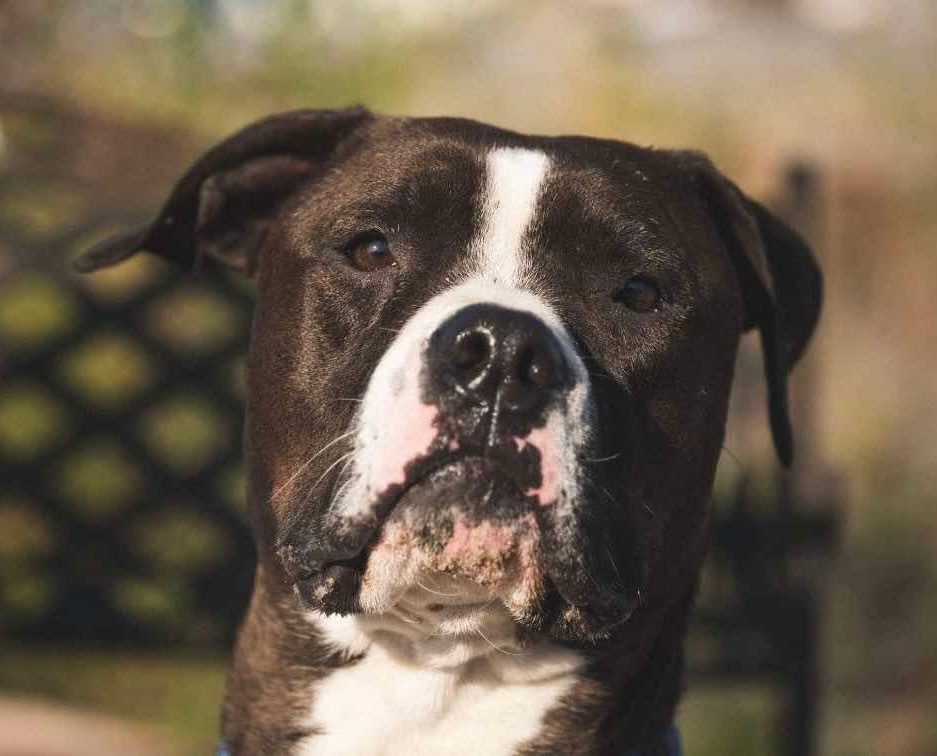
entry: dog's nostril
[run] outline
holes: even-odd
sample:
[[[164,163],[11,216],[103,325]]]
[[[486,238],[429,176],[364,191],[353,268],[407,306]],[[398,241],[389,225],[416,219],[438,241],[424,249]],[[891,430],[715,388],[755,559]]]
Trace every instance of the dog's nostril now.
[[[522,351],[518,358],[517,377],[522,384],[538,388],[549,388],[554,384],[555,378],[552,362],[544,355],[531,348],[527,348]]]
[[[514,375],[519,384],[533,390],[552,390],[561,386],[565,382],[566,371],[564,358],[557,344],[552,339],[534,337],[522,344],[516,354]]]
[[[454,346],[452,357],[453,367],[462,374],[473,374],[479,372],[489,364],[491,357],[491,343],[488,334],[480,329],[461,333],[458,337]]]

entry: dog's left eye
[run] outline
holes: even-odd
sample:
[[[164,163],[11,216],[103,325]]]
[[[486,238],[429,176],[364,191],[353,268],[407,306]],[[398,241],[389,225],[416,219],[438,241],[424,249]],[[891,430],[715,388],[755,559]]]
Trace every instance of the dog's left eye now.
[[[361,271],[369,272],[397,264],[395,259],[391,252],[388,240],[384,235],[376,231],[372,231],[357,237],[345,248],[345,253],[352,266]]]
[[[629,279],[623,287],[614,293],[613,298],[635,312],[644,313],[658,309],[662,300],[660,288],[655,281],[646,276],[640,275]]]

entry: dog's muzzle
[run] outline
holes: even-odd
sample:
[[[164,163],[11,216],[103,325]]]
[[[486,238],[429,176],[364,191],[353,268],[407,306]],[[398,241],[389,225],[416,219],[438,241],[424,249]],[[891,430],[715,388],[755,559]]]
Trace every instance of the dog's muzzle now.
[[[471,601],[477,601],[479,587],[504,604],[517,620],[533,627],[545,624],[544,614],[565,612],[566,622],[580,624],[587,605],[598,626],[622,621],[634,603],[611,557],[613,544],[602,534],[598,554],[583,529],[581,457],[586,447],[589,405],[587,375],[580,359],[564,340],[565,334],[536,314],[489,303],[475,303],[456,309],[423,336],[402,331],[375,371],[366,394],[351,471],[333,486],[339,492],[319,522],[281,544],[280,554],[304,601],[323,612],[384,612],[396,605],[413,586],[470,586]],[[550,596],[558,593],[564,601],[549,608]],[[381,422],[374,423],[374,407],[383,407]],[[602,524],[613,528],[621,524],[608,520]]]

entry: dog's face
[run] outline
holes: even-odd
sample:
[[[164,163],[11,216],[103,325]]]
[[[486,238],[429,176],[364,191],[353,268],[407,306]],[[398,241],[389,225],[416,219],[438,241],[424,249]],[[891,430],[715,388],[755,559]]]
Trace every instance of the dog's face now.
[[[700,559],[707,501],[721,444],[737,341],[744,327],[758,325],[765,343],[775,436],[783,456],[789,454],[783,378],[813,327],[820,299],[817,271],[800,239],[730,185],[699,155],[641,149],[624,143],[580,138],[528,138],[465,121],[376,118],[354,110],[286,115],[255,126],[218,147],[188,172],[153,227],[91,252],[89,268],[109,263],[141,247],[186,261],[199,257],[249,269],[258,277],[258,301],[248,366],[247,463],[253,517],[262,559],[281,572],[304,604],[325,613],[391,615],[455,635],[497,607],[520,631],[591,643],[621,627],[642,601],[656,600],[693,579]]]
[[[274,349],[255,341],[250,364],[250,441],[265,478],[257,493],[271,501],[278,546],[304,600],[325,611],[386,613],[422,586],[431,605],[503,603],[523,627],[549,627],[563,636],[598,633],[627,617],[645,586],[652,537],[670,517],[670,504],[702,499],[718,452],[736,341],[742,326],[741,292],[729,258],[716,247],[694,244],[706,229],[702,207],[670,223],[690,189],[689,180],[661,155],[584,140],[502,144],[465,133],[458,123],[381,123],[353,155],[292,199],[276,232],[275,253],[258,259],[260,295],[255,333],[280,334]]]

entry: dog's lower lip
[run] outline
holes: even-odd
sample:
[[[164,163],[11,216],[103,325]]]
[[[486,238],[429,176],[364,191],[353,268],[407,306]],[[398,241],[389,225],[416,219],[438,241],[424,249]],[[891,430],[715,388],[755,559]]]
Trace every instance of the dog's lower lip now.
[[[377,504],[377,527],[368,542],[367,541],[355,555],[321,562],[321,567],[323,571],[333,566],[343,567],[363,572],[366,566],[368,550],[380,536],[381,525],[390,515],[399,502],[410,491],[426,481],[435,474],[449,467],[462,464],[483,463],[489,465],[494,469],[498,469],[497,463],[489,458],[472,454],[474,455],[446,456],[432,460],[427,460],[427,466],[417,475]],[[303,577],[307,579],[316,573],[314,571]]]
[[[295,580],[294,585],[298,593],[310,603],[327,612],[345,613],[355,611],[356,599],[351,594],[352,588],[356,592],[366,570],[371,549],[381,536],[383,524],[406,495],[436,475],[453,468],[475,466],[476,478],[479,467],[488,476],[497,476],[501,481],[514,489],[511,498],[521,502],[525,497],[520,485],[496,459],[478,454],[447,454],[426,458],[414,469],[405,484],[390,491],[377,503],[375,515],[362,525],[362,536],[366,531],[369,535],[360,546],[347,540],[329,554],[320,552],[319,558],[306,563],[306,568]]]

